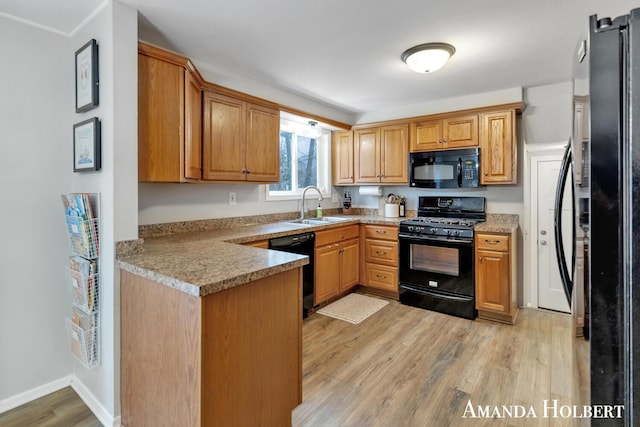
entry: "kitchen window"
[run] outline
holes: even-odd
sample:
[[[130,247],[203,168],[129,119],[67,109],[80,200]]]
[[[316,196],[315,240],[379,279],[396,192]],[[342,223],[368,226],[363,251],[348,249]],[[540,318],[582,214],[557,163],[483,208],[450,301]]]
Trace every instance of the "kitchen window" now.
[[[287,117],[280,120],[280,182],[276,184],[268,184],[266,194],[266,200],[291,200],[300,198],[303,190],[306,186],[313,185],[321,189],[324,197],[330,197],[330,131],[322,128],[317,125],[310,125],[308,121],[300,117],[291,118]]]

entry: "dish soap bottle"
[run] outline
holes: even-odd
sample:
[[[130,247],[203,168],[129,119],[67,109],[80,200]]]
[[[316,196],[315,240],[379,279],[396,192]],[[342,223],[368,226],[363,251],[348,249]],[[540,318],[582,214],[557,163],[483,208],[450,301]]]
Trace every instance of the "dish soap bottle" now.
[[[316,213],[316,215],[317,218],[321,218],[322,216],[322,208],[319,202]]]

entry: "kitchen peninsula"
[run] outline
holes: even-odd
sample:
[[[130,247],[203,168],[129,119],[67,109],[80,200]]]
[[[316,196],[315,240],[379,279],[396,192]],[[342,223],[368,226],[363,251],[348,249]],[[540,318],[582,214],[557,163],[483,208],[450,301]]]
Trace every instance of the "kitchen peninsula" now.
[[[291,411],[302,401],[301,378],[301,268],[307,261],[306,257],[282,252],[270,251],[224,242],[216,232],[204,233],[186,233],[150,239],[144,244],[142,253],[119,259],[116,264],[121,270],[121,388],[122,422],[125,426],[156,425],[204,426],[209,425],[252,425],[252,420],[261,419],[269,425],[291,425]]]
[[[285,221],[253,225],[184,231],[194,224],[161,225],[145,232],[154,237],[146,238],[140,253],[117,258],[116,265],[121,271],[121,396],[123,425],[172,425],[195,426],[212,425],[212,420],[221,425],[251,425],[257,418],[269,425],[291,425],[291,412],[302,400],[301,340],[302,326],[301,270],[308,260],[305,256],[251,247],[242,244],[297,233],[310,227]],[[378,217],[354,217],[341,222],[339,226],[358,223],[391,224],[398,220]],[[314,230],[335,228],[339,225],[313,226]]]

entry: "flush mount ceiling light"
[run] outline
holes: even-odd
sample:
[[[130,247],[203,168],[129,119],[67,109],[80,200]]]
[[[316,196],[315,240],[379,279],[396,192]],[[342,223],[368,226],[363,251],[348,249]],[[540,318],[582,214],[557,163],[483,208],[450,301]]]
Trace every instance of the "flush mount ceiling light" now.
[[[401,57],[404,62],[415,72],[424,73],[434,72],[444,66],[448,60],[455,52],[455,48],[451,45],[444,43],[428,43],[412,47],[404,52]]]
[[[323,135],[322,134],[322,129],[318,126],[318,122],[314,121],[308,121],[309,129],[307,133],[307,136],[311,138],[318,138]]]

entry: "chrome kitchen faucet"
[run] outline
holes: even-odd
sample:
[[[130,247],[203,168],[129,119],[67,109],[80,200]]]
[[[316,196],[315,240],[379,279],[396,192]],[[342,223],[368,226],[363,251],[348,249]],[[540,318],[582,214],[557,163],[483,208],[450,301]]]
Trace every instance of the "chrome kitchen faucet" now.
[[[313,189],[316,190],[319,195],[319,202],[323,201],[323,197],[321,191],[318,187],[314,186],[308,186],[304,188],[302,195],[302,203],[300,215],[300,219],[304,219],[305,215],[305,197],[306,193],[309,189]]]

